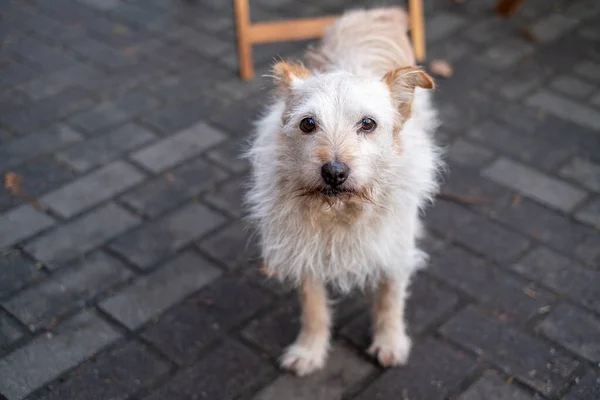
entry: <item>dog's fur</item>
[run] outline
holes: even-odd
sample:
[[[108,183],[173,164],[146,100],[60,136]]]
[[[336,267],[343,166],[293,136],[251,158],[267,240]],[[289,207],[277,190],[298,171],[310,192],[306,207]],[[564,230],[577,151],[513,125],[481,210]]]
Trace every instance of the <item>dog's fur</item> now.
[[[432,79],[414,65],[414,57],[407,36],[407,17],[400,8],[348,11],[327,31],[318,47],[307,54],[310,70],[299,64],[279,62],[272,71],[277,84],[276,99],[256,125],[256,135],[248,154],[253,168],[252,184],[246,199],[250,207],[250,217],[257,228],[264,261],[270,272],[299,286],[302,306],[302,328],[297,340],[282,357],[282,366],[302,376],[324,366],[329,344],[331,320],[325,286],[329,284],[344,293],[353,288],[377,288],[374,310],[374,339],[370,351],[384,367],[406,363],[410,348],[404,322],[404,304],[410,277],[426,260],[426,254],[417,247],[416,241],[421,232],[420,209],[433,198],[437,188],[437,172],[440,166],[439,153],[432,140],[432,134],[438,123],[426,90],[435,87]],[[342,193],[332,195],[325,190],[320,171],[323,164],[332,161],[343,162],[351,168]],[[300,120],[308,116],[314,117],[318,128],[308,135],[299,129]],[[373,118],[378,125],[371,134],[358,131],[363,117]]]

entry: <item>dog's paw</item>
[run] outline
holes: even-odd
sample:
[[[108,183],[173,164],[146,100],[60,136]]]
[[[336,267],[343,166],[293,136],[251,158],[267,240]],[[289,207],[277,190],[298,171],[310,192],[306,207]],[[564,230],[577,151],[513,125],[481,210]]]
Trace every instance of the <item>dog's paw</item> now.
[[[327,354],[327,348],[323,346],[305,346],[301,344],[293,344],[287,348],[281,359],[280,363],[282,368],[291,372],[292,372],[298,376],[304,376],[320,369],[324,366]]]
[[[404,333],[398,333],[394,335],[376,335],[372,344],[367,351],[367,353],[376,358],[382,367],[393,367],[407,364],[411,348],[411,339]]]

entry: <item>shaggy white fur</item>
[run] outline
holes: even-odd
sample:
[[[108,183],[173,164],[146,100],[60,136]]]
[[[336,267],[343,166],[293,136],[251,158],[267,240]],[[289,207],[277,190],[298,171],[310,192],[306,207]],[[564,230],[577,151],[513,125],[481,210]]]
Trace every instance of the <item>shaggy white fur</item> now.
[[[344,292],[353,288],[375,287],[383,281],[392,282],[392,309],[402,314],[409,278],[426,260],[426,254],[417,247],[416,240],[422,231],[418,212],[433,198],[438,186],[436,177],[440,166],[439,152],[431,138],[438,122],[427,91],[420,87],[431,87],[432,80],[412,65],[414,61],[406,37],[405,14],[400,8],[354,11],[346,14],[328,31],[318,48],[310,53],[312,70],[283,63],[275,67],[274,74],[280,88],[274,102],[256,125],[256,133],[248,155],[252,165],[252,181],[246,199],[250,209],[250,218],[257,229],[264,262],[274,275],[300,285],[305,279],[331,285]],[[398,323],[384,321],[376,333],[372,351],[384,365],[396,365],[406,361],[411,340],[406,336],[402,315],[397,315]],[[321,344],[311,347],[297,342],[284,357],[284,365],[302,375],[322,366],[329,336],[325,340],[311,340]],[[332,196],[326,193],[321,175],[322,164],[337,160],[348,165],[350,172],[342,193]],[[309,116],[316,122],[316,130],[308,135],[299,128],[300,122]],[[360,130],[362,118],[369,118],[377,123],[375,130],[369,134]]]

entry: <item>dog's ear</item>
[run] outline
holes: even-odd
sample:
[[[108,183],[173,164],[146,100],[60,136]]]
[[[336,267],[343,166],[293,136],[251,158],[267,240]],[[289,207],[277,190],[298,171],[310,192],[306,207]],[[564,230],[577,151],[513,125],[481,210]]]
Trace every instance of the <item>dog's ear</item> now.
[[[403,67],[389,72],[385,75],[384,80],[394,95],[401,95],[412,94],[417,86],[426,89],[435,89],[435,84],[433,78],[432,78],[420,68],[410,66],[408,67]]]
[[[306,78],[310,76],[311,72],[306,68],[300,64],[291,63],[282,61],[275,64],[272,70],[272,74],[277,85],[281,89],[289,90],[295,82]]]
[[[418,87],[426,89],[435,89],[435,84],[434,80],[420,68],[410,66],[396,69],[387,73],[383,79],[389,88],[395,102],[404,118],[410,117],[412,100],[415,88]]]

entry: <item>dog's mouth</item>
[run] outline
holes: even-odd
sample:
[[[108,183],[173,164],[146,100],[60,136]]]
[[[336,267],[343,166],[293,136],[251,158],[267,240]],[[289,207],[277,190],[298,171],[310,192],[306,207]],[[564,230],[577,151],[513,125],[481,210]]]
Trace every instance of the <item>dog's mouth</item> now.
[[[329,203],[333,201],[356,199],[368,202],[372,202],[371,194],[370,190],[358,190],[348,187],[336,187],[324,186],[322,187],[304,188],[298,189],[298,196],[303,197],[307,197],[320,198]]]

